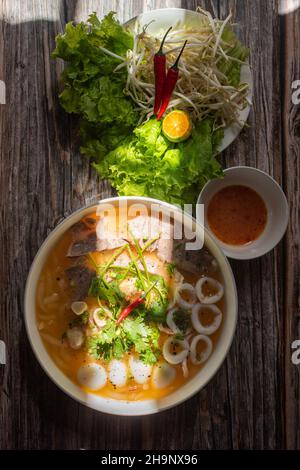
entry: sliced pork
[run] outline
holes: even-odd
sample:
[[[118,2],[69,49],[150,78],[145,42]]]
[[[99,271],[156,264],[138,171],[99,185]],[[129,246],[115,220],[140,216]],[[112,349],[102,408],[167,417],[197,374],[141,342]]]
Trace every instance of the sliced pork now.
[[[124,233],[124,238],[119,236],[113,228],[108,226],[105,218],[100,219],[97,225],[80,222],[74,225],[72,229],[73,240],[68,250],[67,256],[72,257],[76,257],[85,255],[90,252],[103,251],[115,249],[129,243],[133,244],[132,236],[137,239],[142,249],[151,239],[158,238],[145,250],[151,252],[157,250],[157,255],[163,262],[171,262],[173,249],[173,224],[162,221],[158,217],[138,216],[128,222],[129,234]]]
[[[71,286],[73,287],[73,294],[72,301],[83,301],[87,297],[90,285],[93,279],[96,275],[96,273],[88,269],[85,265],[81,264],[77,264],[66,269],[66,274]]]
[[[149,246],[148,251],[153,251],[157,250],[157,256],[164,262],[172,262],[173,244],[173,235],[174,233],[173,224],[164,221],[155,216],[138,216],[128,222],[128,226],[131,234],[138,240],[141,247],[144,247],[151,239],[157,238],[157,240]]]
[[[174,240],[173,262],[174,262],[179,270],[183,270],[189,272],[193,274],[210,273],[216,271],[218,267],[216,262],[213,256],[204,248],[197,250],[187,250],[186,247],[187,239],[181,240]]]
[[[90,252],[103,251],[117,248],[123,246],[127,241],[121,238],[106,235],[104,223],[104,219],[100,219],[98,223],[87,222],[85,223],[81,221],[73,226],[71,230],[73,240],[67,252],[67,256],[72,257],[84,256]],[[95,219],[88,219],[91,221]]]
[[[151,255],[146,254],[144,257],[145,262],[149,273],[153,274],[157,274],[159,271],[160,265],[159,267],[159,262],[156,258]],[[115,266],[119,266],[126,267],[131,263],[131,259],[128,253],[127,252],[123,252],[118,256],[113,264]],[[144,267],[140,259],[137,263],[138,267],[142,270],[144,270]]]
[[[77,240],[72,243],[69,248],[67,254],[68,257],[76,257],[85,255],[89,253],[89,252],[93,252],[97,251],[97,239],[96,232],[88,232],[85,237]]]

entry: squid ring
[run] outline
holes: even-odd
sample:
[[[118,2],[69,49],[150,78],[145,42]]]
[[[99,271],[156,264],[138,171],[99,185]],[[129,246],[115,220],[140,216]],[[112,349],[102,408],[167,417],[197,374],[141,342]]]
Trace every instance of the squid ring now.
[[[163,355],[166,361],[171,364],[174,365],[178,364],[184,361],[187,357],[189,353],[189,344],[187,340],[178,340],[173,336],[169,336],[164,343],[163,348]],[[172,349],[172,345],[179,345],[183,348],[182,349],[181,351],[173,355],[171,351],[170,353],[170,346]]]
[[[222,313],[220,309],[216,305],[212,304],[207,305],[198,303],[193,307],[191,317],[192,324],[194,328],[198,333],[206,335],[210,335],[217,331],[222,321]],[[199,313],[204,310],[209,310],[213,315],[213,322],[206,326],[202,324],[199,318]]]
[[[179,306],[180,305],[182,308],[187,309],[191,309],[196,302],[197,300],[195,289],[190,283],[183,283],[177,291],[176,294],[176,300]],[[190,297],[189,301],[182,298],[181,293],[182,293],[184,292],[188,293]]]
[[[199,279],[196,284],[195,289],[198,298],[202,304],[213,304],[217,302],[223,297],[224,293],[224,288],[220,282],[213,278],[204,276]],[[207,284],[213,288],[216,292],[215,294],[211,295],[205,295],[203,291],[203,288],[205,284]]]
[[[192,340],[190,348],[190,358],[192,363],[196,365],[200,365],[201,364],[207,360],[211,354],[213,348],[213,344],[210,338],[207,336],[201,334],[196,336],[192,339]],[[200,357],[197,353],[197,346],[200,341],[205,342],[206,346],[205,350],[200,354]]]
[[[189,327],[186,331],[182,331],[177,325],[174,319],[174,314],[178,309],[176,308],[172,308],[174,309],[169,310],[167,314],[166,321],[167,324],[169,328],[173,333],[178,334],[182,334],[184,333],[186,335],[190,333],[191,331],[191,327]]]

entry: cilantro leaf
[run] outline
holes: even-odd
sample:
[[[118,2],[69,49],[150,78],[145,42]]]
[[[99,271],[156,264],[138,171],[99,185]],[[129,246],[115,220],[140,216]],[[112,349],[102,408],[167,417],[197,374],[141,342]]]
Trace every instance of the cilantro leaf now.
[[[122,293],[116,280],[109,283],[105,282],[102,277],[96,277],[92,279],[88,294],[89,296],[99,298],[109,303],[109,305],[114,306],[121,303],[124,297]]]
[[[90,354],[97,359],[111,360],[112,358],[121,359],[126,352],[135,351],[139,356],[142,361],[148,364],[152,364],[156,362],[159,354],[158,344],[158,340],[160,333],[157,327],[146,323],[141,316],[126,318],[118,327],[113,319],[109,321],[102,331],[87,338],[87,347]]]
[[[166,268],[170,276],[172,276],[173,275],[175,271],[176,265],[175,263],[168,263],[166,266]]]

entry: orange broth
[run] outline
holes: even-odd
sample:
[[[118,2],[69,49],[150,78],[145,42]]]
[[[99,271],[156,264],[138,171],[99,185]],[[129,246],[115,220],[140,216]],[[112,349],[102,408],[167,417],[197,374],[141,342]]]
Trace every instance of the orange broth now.
[[[36,310],[37,325],[44,344],[49,354],[59,369],[63,371],[65,375],[85,391],[107,397],[129,401],[151,399],[158,399],[169,394],[174,390],[182,386],[186,381],[191,379],[202,368],[205,363],[200,365],[193,365],[188,359],[189,376],[186,380],[183,376],[181,364],[173,366],[177,371],[176,377],[172,384],[162,389],[158,389],[153,386],[150,379],[146,384],[139,384],[129,377],[125,386],[117,387],[107,381],[106,385],[98,391],[92,391],[80,385],[77,379],[77,372],[79,367],[92,362],[100,364],[107,369],[107,362],[93,358],[84,349],[74,350],[62,338],[64,333],[75,316],[71,309],[71,289],[65,271],[73,262],[66,254],[72,239],[69,229],[60,239],[49,256],[42,270],[37,287]],[[111,255],[111,251],[92,253],[99,264],[105,262]],[[172,277],[161,262],[160,272],[170,286],[172,282]],[[192,274],[182,272],[186,282],[194,283],[199,279]],[[221,332],[222,326],[210,337],[214,345]],[[97,306],[96,300],[89,298],[85,300],[89,307]],[[161,345],[168,335],[162,332],[159,341]],[[204,311],[203,325],[209,323]],[[156,257],[156,253],[146,253],[144,258],[148,256]],[[216,304],[223,310],[223,299]],[[129,355],[127,352],[122,360],[127,361]],[[98,218],[95,213],[88,216]],[[202,347],[199,343],[199,353]],[[220,276],[214,276],[217,280]]]

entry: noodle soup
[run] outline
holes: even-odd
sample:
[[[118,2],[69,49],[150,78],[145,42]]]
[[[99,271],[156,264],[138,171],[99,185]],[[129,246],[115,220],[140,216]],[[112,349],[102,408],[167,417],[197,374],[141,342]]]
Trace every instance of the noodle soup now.
[[[37,327],[48,353],[62,372],[84,391],[115,399],[131,401],[161,398],[171,393],[193,377],[203,366],[211,355],[222,329],[224,292],[222,277],[217,262],[206,248],[194,251],[186,251],[186,239],[174,240],[173,222],[168,223],[149,214],[131,217],[125,226],[116,225],[109,217],[90,213],[63,234],[43,266],[37,287],[36,310]],[[168,232],[170,237],[163,236]]]

